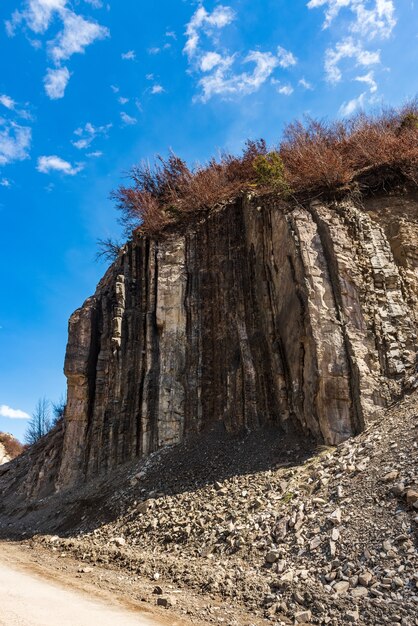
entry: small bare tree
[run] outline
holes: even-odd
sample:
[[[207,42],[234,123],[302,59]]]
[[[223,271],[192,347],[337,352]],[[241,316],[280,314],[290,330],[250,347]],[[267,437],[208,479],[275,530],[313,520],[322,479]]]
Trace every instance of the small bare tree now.
[[[39,399],[28,425],[25,435],[25,441],[28,445],[32,445],[49,432],[53,424],[51,417],[50,402],[44,397]]]
[[[52,422],[52,426],[55,426],[60,420],[64,418],[67,403],[66,396],[62,395],[58,401],[52,403],[52,411],[53,417]]]

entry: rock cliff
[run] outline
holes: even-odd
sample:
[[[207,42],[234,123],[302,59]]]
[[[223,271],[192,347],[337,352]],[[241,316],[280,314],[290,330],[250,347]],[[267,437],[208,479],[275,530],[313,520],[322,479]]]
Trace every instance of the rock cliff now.
[[[362,204],[347,199],[298,205],[267,197],[246,196],[214,210],[187,228],[169,231],[156,240],[141,236],[126,244],[97,287],[96,292],[70,318],[65,370],[68,381],[68,401],[64,422],[0,473],[0,486],[3,497],[36,499],[70,488],[162,448],[182,442],[186,436],[221,426],[231,433],[247,434],[264,427],[279,439],[295,434],[307,441],[334,445],[360,432],[389,404],[416,383],[418,298],[418,193],[403,190],[364,198]]]
[[[228,431],[252,431],[266,424],[277,426],[277,436],[290,429],[328,444],[335,444],[361,431],[379,410],[401,394],[415,369],[417,350],[416,324],[418,315],[418,195],[406,192],[382,195],[364,200],[362,207],[347,199],[330,203],[313,202],[305,206],[288,204],[269,198],[244,197],[212,212],[189,230],[167,233],[158,240],[140,237],[127,244],[99,284],[96,292],[70,318],[65,370],[69,385],[63,442],[52,483],[60,490],[138,457],[146,456],[159,448],[180,442],[187,435],[222,421]]]

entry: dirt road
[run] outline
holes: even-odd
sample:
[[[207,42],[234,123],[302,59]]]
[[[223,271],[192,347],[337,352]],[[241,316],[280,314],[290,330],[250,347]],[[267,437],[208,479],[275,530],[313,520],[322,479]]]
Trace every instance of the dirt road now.
[[[89,598],[81,593],[74,590],[66,590],[55,584],[33,574],[12,569],[8,566],[0,563],[0,626],[92,626],[96,625],[105,626],[158,626],[156,622],[143,617],[136,613],[114,607],[99,600]]]

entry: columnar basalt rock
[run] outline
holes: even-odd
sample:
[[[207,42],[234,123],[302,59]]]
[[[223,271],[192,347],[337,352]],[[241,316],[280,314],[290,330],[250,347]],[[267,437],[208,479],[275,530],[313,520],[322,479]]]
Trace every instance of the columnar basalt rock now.
[[[156,241],[142,237],[126,245],[99,285],[96,292],[70,319],[65,371],[68,379],[68,398],[62,459],[57,484],[61,489],[134,458],[148,455],[163,446],[179,443],[189,432],[198,431],[220,420],[229,431],[252,430],[270,422],[277,426],[277,434],[291,426],[328,444],[335,444],[362,430],[376,410],[402,391],[403,382],[415,365],[417,346],[417,246],[411,244],[411,237],[417,238],[418,201],[415,197],[395,196],[372,200],[360,210],[350,200],[327,205],[316,202],[308,207],[284,205],[270,199],[246,198],[214,211],[187,232],[170,233]],[[403,219],[396,222],[390,211],[401,212],[405,204]]]

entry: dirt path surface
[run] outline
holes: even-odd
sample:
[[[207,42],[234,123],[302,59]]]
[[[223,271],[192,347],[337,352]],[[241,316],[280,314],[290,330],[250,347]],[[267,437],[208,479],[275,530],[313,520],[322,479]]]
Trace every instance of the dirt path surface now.
[[[33,574],[17,571],[0,563],[0,577],[1,599],[0,626],[63,626],[90,626],[95,623],[104,626],[157,626],[157,622],[148,619],[131,612],[114,607],[98,600],[88,599],[78,592],[66,590],[51,582],[42,579]]]
[[[8,542],[0,541],[0,626],[97,626],[188,626],[201,626],[202,622],[196,618],[191,621],[180,618],[165,608],[155,606],[155,596],[146,597],[146,590],[142,584],[134,584],[121,572],[98,567],[90,568],[82,561],[56,553],[52,554],[42,546],[37,547],[31,542]]]

